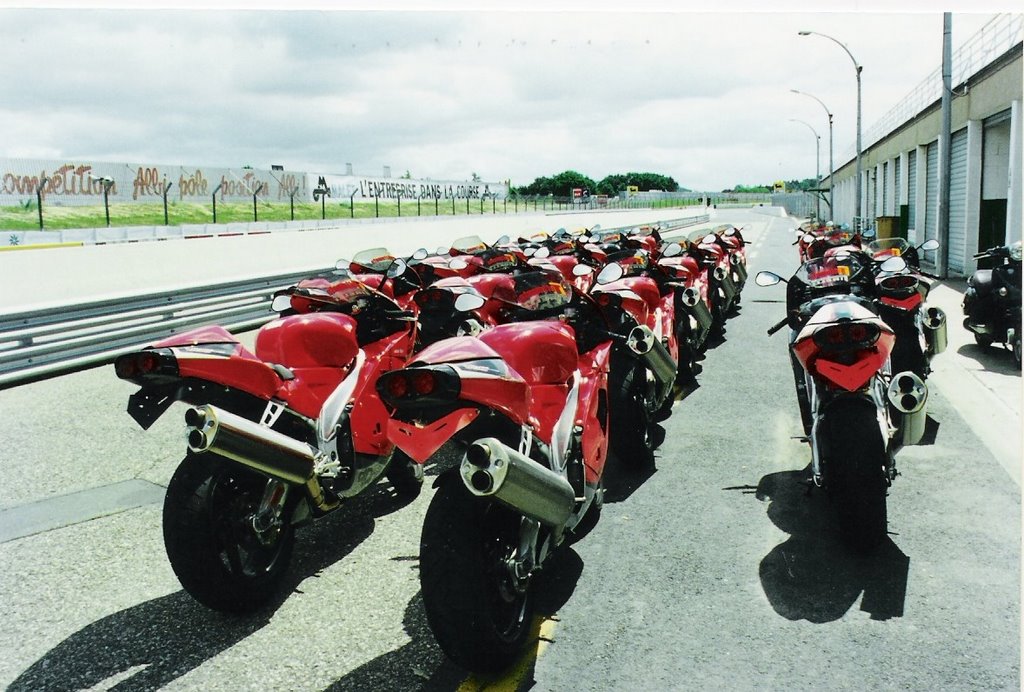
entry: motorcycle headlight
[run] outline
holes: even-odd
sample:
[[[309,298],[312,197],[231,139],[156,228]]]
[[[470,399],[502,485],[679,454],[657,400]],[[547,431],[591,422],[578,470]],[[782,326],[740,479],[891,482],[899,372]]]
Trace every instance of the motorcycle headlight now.
[[[1022,261],[1022,255],[1024,255],[1024,251],[1022,251],[1022,245],[1021,241],[1017,241],[1010,246],[1009,250],[1010,258],[1014,261]]]

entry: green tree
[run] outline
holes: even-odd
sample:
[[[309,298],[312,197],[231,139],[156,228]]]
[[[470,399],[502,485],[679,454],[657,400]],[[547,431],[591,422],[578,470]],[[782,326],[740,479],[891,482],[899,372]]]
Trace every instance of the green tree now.
[[[628,186],[635,186],[641,191],[659,190],[672,192],[679,191],[679,185],[673,178],[659,174],[647,172],[631,172],[623,174],[615,174],[607,176],[598,183],[597,190],[599,194],[616,195],[620,192],[626,190]]]
[[[573,188],[580,188],[588,190],[592,193],[597,189],[596,183],[588,177],[576,171],[568,170],[551,177],[538,177],[529,185],[519,188],[519,193],[525,195],[552,195],[560,197],[571,197]]]

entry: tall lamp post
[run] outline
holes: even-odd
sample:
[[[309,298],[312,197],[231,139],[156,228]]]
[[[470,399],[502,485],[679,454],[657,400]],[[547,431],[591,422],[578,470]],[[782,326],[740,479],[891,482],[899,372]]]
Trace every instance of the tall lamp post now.
[[[829,108],[817,97],[811,94],[794,89],[790,89],[791,93],[807,96],[818,102],[823,108],[827,114],[829,129],[829,177],[830,181],[828,206],[829,206],[829,220],[834,220],[834,200],[833,196],[834,188],[833,138],[833,115]]]
[[[843,43],[831,36],[811,31],[799,31],[798,35],[802,36],[815,35],[821,36],[834,42],[842,48],[850,58],[854,65],[856,74],[857,88],[856,144],[855,216],[859,220],[861,216],[862,167],[861,154],[862,145],[861,132],[862,92],[861,74],[863,68],[849,50]]]
[[[801,123],[810,129],[814,135],[816,140],[816,187],[820,187],[820,137],[814,128],[809,124],[802,120],[794,119],[788,119],[792,122]],[[816,219],[820,221],[820,196],[816,194],[815,197],[816,204],[815,213]]]

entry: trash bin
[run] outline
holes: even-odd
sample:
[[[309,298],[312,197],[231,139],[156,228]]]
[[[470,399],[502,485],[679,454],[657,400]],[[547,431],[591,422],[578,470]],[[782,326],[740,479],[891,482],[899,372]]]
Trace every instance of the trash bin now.
[[[880,216],[876,218],[876,223],[877,239],[884,239],[893,238],[898,236],[899,224],[900,217],[896,216]]]

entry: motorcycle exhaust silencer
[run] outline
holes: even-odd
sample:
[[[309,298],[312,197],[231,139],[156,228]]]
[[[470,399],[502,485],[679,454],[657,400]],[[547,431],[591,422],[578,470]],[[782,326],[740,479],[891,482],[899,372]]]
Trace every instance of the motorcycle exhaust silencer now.
[[[548,526],[556,527],[563,526],[571,515],[575,502],[575,492],[566,479],[494,438],[482,438],[475,441],[468,449],[460,467],[460,476],[467,489],[476,496],[492,498],[532,519]]]
[[[941,308],[935,307],[928,307],[923,317],[923,329],[927,347],[928,354],[932,356],[939,354],[945,351],[947,346],[947,325],[946,314]]]
[[[220,408],[208,404],[203,406],[189,409],[186,413],[188,448],[195,453],[211,452],[223,456],[278,480],[306,486],[315,504],[322,510],[330,509],[336,504],[326,501],[314,470],[316,449],[307,444]]]
[[[667,349],[658,339],[651,329],[644,325],[640,325],[632,329],[627,339],[627,345],[653,373],[663,391],[672,385],[675,380],[677,369],[677,364]]]
[[[737,274],[740,284],[745,283],[748,273],[746,266],[738,255],[732,255],[730,258],[732,265]]]
[[[901,446],[914,445],[921,441],[925,431],[927,413],[925,409],[928,393],[926,384],[913,371],[904,371],[894,375],[887,391],[888,400],[900,415],[897,428],[897,440]]]

